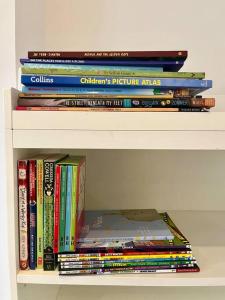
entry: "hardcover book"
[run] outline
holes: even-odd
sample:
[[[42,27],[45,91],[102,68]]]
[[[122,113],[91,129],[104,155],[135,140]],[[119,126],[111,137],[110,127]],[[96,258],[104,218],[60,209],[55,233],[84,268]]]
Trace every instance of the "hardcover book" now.
[[[112,59],[116,58],[117,59],[131,59],[135,58],[142,59],[151,59],[160,60],[166,58],[175,59],[180,60],[178,59],[186,60],[188,53],[186,50],[179,50],[177,51],[66,51],[28,51],[28,59],[34,58],[38,58],[65,59],[82,59],[86,58],[91,59]]]
[[[85,211],[85,226],[83,227],[79,242],[89,243],[103,241],[101,242],[120,241],[127,241],[150,240],[171,240],[174,236],[168,228],[168,227],[157,212],[156,210],[152,209],[145,210],[126,210],[92,211]]]

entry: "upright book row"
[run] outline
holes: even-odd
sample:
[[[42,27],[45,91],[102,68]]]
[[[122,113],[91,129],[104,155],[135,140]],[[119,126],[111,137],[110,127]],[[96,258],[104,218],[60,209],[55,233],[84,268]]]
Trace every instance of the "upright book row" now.
[[[71,157],[60,154],[53,154],[51,155],[39,155],[35,157],[18,161],[18,193],[19,215],[20,265],[21,270],[34,269],[54,270],[57,262],[56,253],[61,252],[74,251],[78,233],[82,225],[83,219],[85,192],[85,157]]]

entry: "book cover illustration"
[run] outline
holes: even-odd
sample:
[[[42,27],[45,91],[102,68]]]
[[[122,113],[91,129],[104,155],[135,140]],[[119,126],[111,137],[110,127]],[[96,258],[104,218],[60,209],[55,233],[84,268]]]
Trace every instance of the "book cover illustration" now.
[[[87,242],[110,241],[117,241],[152,240],[168,240],[173,239],[173,235],[166,224],[160,217],[156,210],[152,209],[148,210],[129,210],[95,211],[85,211],[85,226],[83,227],[79,242]]]

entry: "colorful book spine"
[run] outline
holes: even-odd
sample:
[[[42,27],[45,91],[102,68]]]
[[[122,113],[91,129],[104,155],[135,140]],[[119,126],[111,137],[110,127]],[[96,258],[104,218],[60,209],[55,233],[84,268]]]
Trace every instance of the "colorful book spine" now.
[[[66,207],[66,214],[65,233],[65,247],[64,251],[70,251],[71,237],[71,229],[70,231],[71,225],[71,206],[72,188],[72,166],[68,165],[67,168],[67,188]]]
[[[45,67],[21,67],[21,73],[25,75],[33,74],[38,75],[38,74],[43,75],[65,75],[74,76],[72,75],[81,76],[128,76],[156,78],[180,78],[201,79],[205,79],[205,73],[201,72],[165,72],[161,69],[153,68],[141,68],[143,69],[133,67],[129,68],[107,67],[109,68],[96,66],[94,67],[89,67],[85,66],[81,67],[74,67],[70,66],[69,68],[64,65],[48,65]]]
[[[37,268],[42,270],[43,266],[43,159],[37,159],[36,164],[36,173],[37,181],[36,179],[37,195]]]
[[[59,240],[59,252],[63,252],[65,248],[65,231],[66,213],[65,214],[66,207],[66,203],[67,185],[67,167],[62,165],[61,166],[61,180],[60,199],[60,221]]]
[[[72,166],[72,185],[71,204],[71,219],[70,234],[71,238],[70,245],[70,252],[75,251],[75,233],[76,221],[77,205],[76,201],[77,189],[77,166]]]
[[[29,266],[31,270],[37,269],[36,268],[36,264],[37,244],[37,236],[36,232],[37,226],[36,228],[37,215],[37,211],[36,190],[36,160],[31,159],[33,160],[29,160],[29,212],[30,216],[29,217],[30,221],[29,230],[30,236],[29,240],[29,244],[30,252],[29,250],[30,255]]]
[[[173,93],[170,89],[165,90],[161,90],[157,88],[152,89],[130,88],[131,89],[123,88],[101,88],[95,89],[97,88],[83,87],[72,87],[74,88],[68,87],[51,87],[29,86],[23,86],[22,89],[22,93],[29,95],[30,94],[40,95],[40,98],[42,94],[47,95],[45,94],[53,95],[51,94],[58,95],[62,94],[73,95],[74,98],[76,94],[77,95],[86,95],[89,97],[96,97],[96,95],[100,96],[100,95],[112,97],[112,95],[122,97],[127,96],[132,97],[139,96],[137,97],[144,96],[150,96],[161,95],[165,94],[165,93],[171,97],[172,97]]]
[[[44,234],[44,270],[48,271],[50,270],[54,270],[56,266],[56,258],[53,252],[54,242],[54,208],[55,178],[55,166],[57,162],[65,157],[65,155],[53,155],[49,158],[44,161],[44,199],[44,228],[43,226]]]
[[[60,200],[61,176],[61,167],[60,165],[56,165],[55,172],[55,185],[54,204],[54,244],[53,251],[56,255],[58,253],[59,249],[59,235],[60,217]]]
[[[137,58],[142,59],[148,59],[152,58],[161,60],[162,58],[179,59],[186,59],[188,54],[187,50],[180,50],[176,51],[28,51],[28,59],[35,58],[42,58],[65,59],[79,59],[81,58],[102,59],[112,58],[121,59]]]
[[[18,160],[17,166],[18,172],[18,198],[19,216],[18,214],[19,220],[19,260],[20,270],[24,270],[28,269],[29,263],[29,250],[28,246],[29,236],[29,229],[28,206],[28,168],[29,164],[27,160]]]
[[[190,107],[191,108],[162,107],[156,108],[158,107],[154,107],[134,108],[136,107],[130,108],[122,108],[118,107],[114,108],[106,107],[107,108],[95,107],[30,107],[28,106],[24,107],[18,106],[17,105],[16,110],[27,111],[75,111],[79,112],[77,111],[107,112],[203,112],[208,111],[208,110],[204,108],[200,108]]]
[[[107,76],[109,77],[101,76],[55,76],[33,75],[21,75],[21,83],[27,86],[42,86],[69,87],[83,87],[87,86],[91,87],[95,86],[99,87],[130,88],[169,88],[175,89],[176,88],[196,88],[204,90],[212,87],[212,80],[180,79],[182,78],[164,78],[132,77],[121,77],[119,76],[115,77]]]
[[[130,98],[126,98],[104,99],[96,97],[92,99],[72,98],[47,98],[18,98],[18,106],[29,106],[33,107],[37,106],[54,107],[58,107],[62,106],[69,107],[110,107],[114,108],[119,107],[130,108],[135,107],[139,108],[146,107],[206,107],[210,108],[215,106],[215,98],[192,98],[187,99],[183,98],[177,99],[152,99],[144,98],[146,99],[138,98],[134,99]]]
[[[83,60],[69,59],[47,59],[41,58],[43,59],[20,59],[21,64],[25,66],[29,66],[31,64],[52,64],[75,65],[79,65],[110,66],[143,67],[147,67],[149,68],[154,67],[161,68],[165,71],[172,71],[176,72],[180,70],[184,63],[184,60],[165,60],[161,61],[153,60],[139,60],[135,59],[131,60],[96,60],[98,59],[93,60],[87,59]]]

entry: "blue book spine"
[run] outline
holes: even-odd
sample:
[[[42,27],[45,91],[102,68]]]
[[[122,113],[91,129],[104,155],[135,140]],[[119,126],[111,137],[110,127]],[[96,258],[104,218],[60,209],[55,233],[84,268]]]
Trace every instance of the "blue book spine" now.
[[[144,66],[153,67],[157,67],[174,66],[178,66],[182,67],[184,63],[184,61],[180,60],[181,61],[176,61],[166,60],[162,61],[140,60],[64,60],[56,59],[58,60],[50,59],[20,59],[21,64],[31,63],[38,64],[60,64],[81,65],[95,65],[116,66],[139,66],[146,67]]]
[[[64,250],[66,251],[70,251],[70,238],[71,212],[71,206],[72,188],[72,166],[67,166],[67,189],[66,206],[66,213],[65,230],[65,245]]]
[[[147,89],[129,88],[131,89],[123,88],[97,88],[90,88],[86,87],[82,88],[77,87],[73,88],[69,87],[49,87],[29,86],[23,86],[22,88],[22,92],[24,93],[39,94],[77,94],[81,95],[85,94],[98,95],[146,95],[146,96],[150,95],[154,95],[158,89]],[[166,91],[169,93],[169,90]]]
[[[33,75],[21,75],[21,83],[27,86],[40,86],[73,87],[83,87],[87,86],[92,87],[109,87],[120,88],[118,87],[127,88],[173,88],[194,88],[207,89],[212,87],[212,80],[184,79],[164,78],[130,77],[123,77],[89,76],[55,76]]]
[[[82,65],[62,64],[40,64],[30,63],[26,63],[25,62],[24,67],[31,68],[40,69],[38,68],[51,69],[63,69],[85,71],[90,71],[94,70],[94,71],[98,70],[105,71],[116,71],[137,72],[141,71],[146,72],[153,71],[162,72],[164,68],[160,67],[137,67],[129,66],[131,67],[119,66],[102,66],[94,65],[96,66],[90,65]]]

